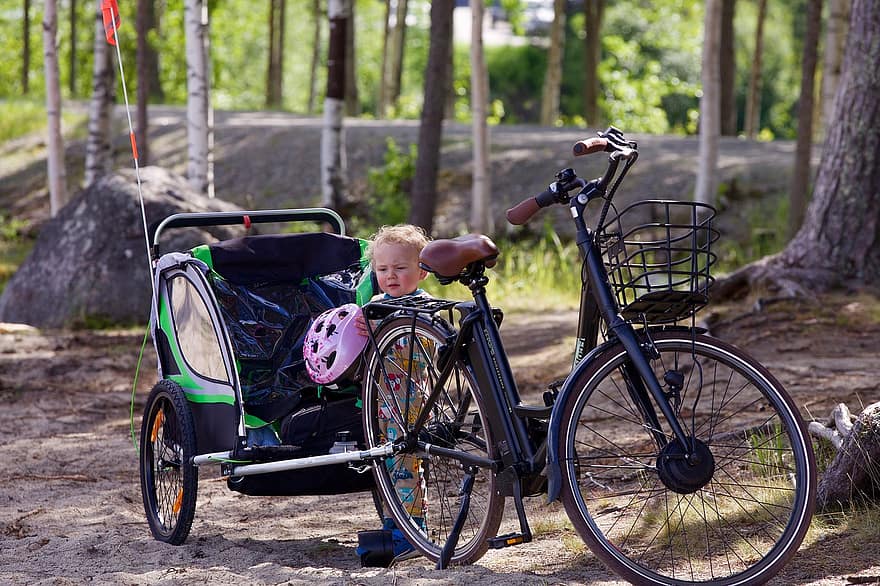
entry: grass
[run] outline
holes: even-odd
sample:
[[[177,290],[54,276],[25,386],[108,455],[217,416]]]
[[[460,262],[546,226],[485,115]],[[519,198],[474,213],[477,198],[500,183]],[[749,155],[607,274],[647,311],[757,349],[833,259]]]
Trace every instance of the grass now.
[[[15,99],[17,100],[0,100],[0,142],[4,142],[39,130],[46,127],[47,122],[46,118],[45,103],[33,100]]]
[[[34,244],[33,239],[24,237],[22,233],[26,226],[26,222],[0,214],[0,294],[11,277],[30,252]]]

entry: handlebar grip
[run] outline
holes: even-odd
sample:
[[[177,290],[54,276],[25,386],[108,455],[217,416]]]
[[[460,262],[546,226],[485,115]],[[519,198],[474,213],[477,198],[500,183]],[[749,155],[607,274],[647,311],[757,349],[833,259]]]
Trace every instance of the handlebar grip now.
[[[534,214],[538,212],[541,207],[545,207],[554,201],[555,193],[548,189],[537,196],[531,197],[521,202],[507,211],[506,216],[510,224],[517,225],[522,225],[528,222]]]
[[[608,143],[605,138],[597,137],[588,139],[579,141],[574,144],[573,151],[574,156],[581,156],[605,151]]]

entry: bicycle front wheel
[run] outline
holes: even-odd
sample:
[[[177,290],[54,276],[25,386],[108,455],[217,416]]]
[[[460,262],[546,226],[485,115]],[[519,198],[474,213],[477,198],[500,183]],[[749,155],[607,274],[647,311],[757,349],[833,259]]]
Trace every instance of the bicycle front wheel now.
[[[810,441],[797,409],[783,388],[761,365],[736,348],[707,336],[667,332],[653,334],[657,357],[650,361],[691,446],[686,456],[651,398],[651,411],[658,414],[659,426],[643,415],[625,351],[619,343],[606,350],[579,377],[564,407],[559,449],[563,480],[562,499],[569,517],[588,546],[610,569],[635,584],[758,584],[770,579],[797,550],[808,528],[815,504],[816,472]]]
[[[485,425],[484,408],[470,369],[462,361],[455,362],[435,401],[428,401],[439,377],[438,358],[451,332],[440,322],[430,322],[424,318],[400,317],[383,323],[376,334],[377,346],[368,356],[363,379],[363,418],[366,444],[370,448],[404,437],[413,439],[403,451],[373,466],[375,481],[389,515],[413,545],[431,560],[437,561],[460,511],[462,482],[465,476],[465,469],[460,459],[426,454],[416,446],[417,441],[494,460],[495,454],[491,430]],[[496,490],[494,474],[488,469],[477,469],[468,513],[450,564],[469,564],[479,559],[488,548],[488,539],[496,535],[503,514],[504,498]],[[423,429],[414,430],[413,425],[423,411],[429,412]]]

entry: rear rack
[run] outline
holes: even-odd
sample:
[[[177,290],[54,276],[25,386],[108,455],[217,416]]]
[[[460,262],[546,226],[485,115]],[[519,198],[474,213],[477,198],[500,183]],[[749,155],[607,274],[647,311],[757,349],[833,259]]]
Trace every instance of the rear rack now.
[[[432,315],[442,311],[449,310],[461,302],[421,296],[404,296],[404,297],[373,301],[363,307],[365,318],[371,320],[382,319],[395,312],[402,312],[410,314],[428,314]]]

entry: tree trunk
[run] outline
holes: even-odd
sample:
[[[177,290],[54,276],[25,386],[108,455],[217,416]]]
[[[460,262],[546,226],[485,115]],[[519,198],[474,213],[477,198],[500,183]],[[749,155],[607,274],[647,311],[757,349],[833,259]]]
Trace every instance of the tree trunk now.
[[[408,0],[396,0],[396,17],[391,46],[390,81],[390,103],[395,106],[401,94],[402,71],[407,24],[406,23],[406,18],[408,10]]]
[[[719,57],[720,33],[721,0],[706,0],[705,7],[704,34],[702,60],[702,96],[700,100],[699,139],[699,157],[695,193],[695,201],[713,205],[718,185],[717,171],[718,157],[718,147],[720,128],[720,61]]]
[[[560,90],[562,74],[562,58],[564,50],[566,18],[566,0],[554,0],[554,19],[550,33],[550,45],[548,53],[547,67],[545,77],[542,95],[540,123],[545,126],[553,126],[559,116],[559,110]]]
[[[470,228],[473,232],[484,233],[493,231],[489,206],[490,190],[489,157],[489,136],[487,123],[488,77],[484,55],[482,37],[484,14],[483,0],[471,0],[470,4],[472,17],[470,57],[471,61],[471,97],[473,160],[472,196],[470,220]]]
[[[821,24],[822,0],[809,0],[807,4],[806,27],[803,52],[801,85],[798,106],[798,130],[793,172],[790,188],[789,225],[789,239],[795,234],[801,225],[807,207],[811,174],[811,154],[813,138],[814,84]]]
[[[425,81],[424,102],[418,141],[418,153],[413,184],[412,201],[409,221],[423,228],[430,234],[432,228],[437,198],[437,181],[445,104],[450,90],[450,61],[451,55],[453,10],[455,4],[453,0],[434,0],[431,4],[430,48],[424,77]]]
[[[84,178],[84,187],[88,187],[98,179],[112,171],[113,156],[112,149],[112,128],[113,124],[112,109],[115,99],[115,72],[112,62],[110,46],[106,40],[101,10],[102,0],[95,0],[96,14],[92,86],[92,96],[90,102]],[[139,142],[139,160],[144,147]]]
[[[835,94],[838,89],[842,66],[843,49],[845,45],[850,6],[850,0],[830,0],[829,14],[827,24],[827,29],[825,37],[821,95],[822,111],[822,127],[826,130],[834,122],[832,118]]]
[[[377,103],[376,114],[378,118],[383,119],[387,116],[387,112],[390,100],[390,75],[389,71],[390,65],[390,41],[393,17],[392,13],[394,0],[385,0],[384,28],[384,32],[382,54],[380,67],[379,88],[379,94]]]
[[[67,201],[66,178],[63,137],[61,131],[61,103],[58,56],[56,43],[57,23],[57,0],[46,0],[44,9],[43,30],[44,60],[46,95],[46,106],[48,122],[47,159],[50,206],[50,214],[54,217]]]
[[[278,108],[282,107],[283,81],[283,66],[286,0],[270,0],[269,11],[269,53],[267,77],[266,100],[266,108]]]
[[[736,0],[722,0],[721,15],[720,56],[720,86],[721,136],[735,136],[737,132],[737,115],[735,95],[736,89],[735,42],[734,17]]]
[[[137,5],[136,30],[137,39],[136,58],[137,79],[136,112],[136,142],[138,149],[138,161],[143,166],[149,165],[148,116],[148,105],[152,81],[150,76],[147,53],[149,44],[148,37],[150,21],[148,14],[151,9],[151,0],[138,0]],[[95,51],[95,74],[97,77],[97,45]],[[96,79],[92,86],[95,87]]]
[[[600,36],[605,0],[584,0],[585,17],[584,64],[585,62],[584,113],[587,125],[598,129],[601,125],[598,102],[599,90],[598,70],[601,59],[601,40]]]
[[[30,39],[29,35],[30,29],[30,0],[24,0],[23,15],[23,43],[22,66],[21,79],[23,95],[27,95],[29,91],[30,46]]]
[[[315,106],[317,90],[317,77],[320,58],[322,21],[321,0],[313,0],[312,5],[312,13],[314,21],[313,36],[313,49],[311,58],[307,110],[309,114],[313,114],[315,110]]]
[[[811,296],[818,292],[843,285],[880,285],[880,248],[876,245],[880,236],[880,73],[880,4],[874,0],[853,0],[841,82],[834,104],[833,124],[828,131],[814,187],[813,197],[800,230],[781,253],[746,266],[714,285],[713,296],[717,299],[736,297],[756,288],[778,295],[793,296]]]
[[[77,39],[77,0],[70,0],[70,43],[69,66],[69,73],[68,86],[71,99],[77,96],[76,85]]]
[[[347,29],[349,25],[350,0],[329,0],[328,7],[329,29],[327,87],[324,105],[324,119],[321,146],[321,168],[322,206],[341,210],[345,203],[346,163],[345,155],[344,116],[346,88],[346,70],[345,66],[347,35]]]
[[[745,129],[748,139],[755,139],[760,128],[760,98],[762,85],[763,32],[767,9],[767,0],[758,0],[758,11],[755,38],[755,45],[749,81],[745,118]]]
[[[213,178],[211,145],[213,132],[211,120],[209,89],[208,8],[206,0],[185,0],[184,13],[186,32],[187,88],[188,93],[187,108],[187,124],[188,154],[187,177],[192,187],[199,192],[213,196]]]
[[[348,6],[347,15],[347,25],[345,31],[345,56],[344,60],[345,92],[344,98],[345,104],[345,113],[350,116],[358,116],[360,113],[360,105],[358,88],[357,83],[355,23],[356,17],[355,9],[356,3],[354,0],[346,0]]]

